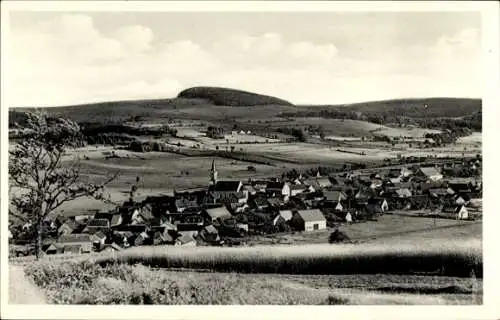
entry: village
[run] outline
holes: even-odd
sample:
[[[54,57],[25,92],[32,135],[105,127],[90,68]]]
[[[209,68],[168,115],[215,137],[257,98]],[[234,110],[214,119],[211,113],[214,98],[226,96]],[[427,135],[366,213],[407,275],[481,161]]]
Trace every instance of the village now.
[[[279,177],[244,181],[220,179],[215,159],[210,169],[208,188],[178,192],[174,190],[173,195],[148,196],[144,201],[134,201],[137,186],[132,187],[129,200],[110,212],[83,213],[68,217],[58,215],[44,220],[47,235],[43,248],[45,254],[75,254],[95,252],[115,252],[132,246],[153,245],[200,246],[224,246],[245,245],[245,240],[253,236],[277,233],[305,233],[331,229],[333,235],[339,235],[336,225],[344,224],[361,223],[365,221],[376,221],[377,217],[395,212],[405,212],[445,219],[470,220],[481,218],[482,212],[481,157],[473,159],[457,159],[432,166],[406,165],[395,168],[381,168],[360,172],[348,171],[332,175],[324,175],[318,170],[314,176],[292,170]],[[16,240],[28,226],[24,226],[10,233],[17,233]],[[464,178],[464,168],[469,176]]]

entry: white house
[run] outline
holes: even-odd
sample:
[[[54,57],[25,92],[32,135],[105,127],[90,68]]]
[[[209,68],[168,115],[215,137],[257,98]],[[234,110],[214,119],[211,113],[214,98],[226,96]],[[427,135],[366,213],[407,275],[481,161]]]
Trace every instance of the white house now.
[[[422,167],[417,171],[415,175],[419,177],[425,178],[429,181],[439,181],[443,179],[443,175],[434,167]]]
[[[295,214],[291,220],[291,224],[299,231],[309,231],[326,229],[326,219],[322,213],[319,209],[311,209],[309,210],[300,210]]]
[[[289,197],[291,194],[291,188],[289,183],[285,182],[268,182],[266,188],[266,192],[272,194],[281,195],[285,197]]]
[[[348,212],[346,215],[345,219],[347,223],[352,223],[353,219],[352,221],[352,217],[351,213]]]
[[[279,213],[280,216],[284,218],[285,221],[290,221],[292,219],[293,215],[292,211],[290,210],[280,210]]]
[[[307,191],[312,192],[316,191],[315,190],[313,186],[307,186],[303,184],[297,184],[295,185],[291,185],[290,188],[290,196],[295,196],[302,193]]]
[[[449,217],[451,217],[458,220],[468,219],[469,217],[468,211],[466,207],[464,205],[461,205],[457,206],[447,206],[443,208],[442,212]]]
[[[175,240],[175,246],[197,246],[197,243],[193,235],[191,234],[185,233],[187,234],[182,234],[180,237]]]

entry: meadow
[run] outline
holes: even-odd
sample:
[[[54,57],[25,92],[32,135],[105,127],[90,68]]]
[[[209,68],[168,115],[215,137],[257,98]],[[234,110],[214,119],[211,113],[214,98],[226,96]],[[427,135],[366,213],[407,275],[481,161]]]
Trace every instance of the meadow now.
[[[343,232],[351,239],[355,241],[384,243],[391,246],[402,243],[416,243],[420,242],[424,239],[446,242],[450,239],[481,239],[482,233],[482,222],[459,221],[448,219],[435,219],[424,217],[418,217],[395,214],[385,214],[377,219],[377,221],[367,221],[351,224],[342,224],[336,227]],[[328,243],[328,236],[333,231],[332,227],[328,229],[309,232],[297,232],[293,234],[285,233],[262,235],[255,236],[247,240],[247,244],[254,245],[289,244],[293,245],[314,244]]]
[[[353,285],[353,283],[369,285],[381,276],[360,275],[355,281],[339,276],[312,278],[301,276],[279,275],[264,275],[228,273],[180,272],[155,269],[142,265],[115,264],[101,267],[89,261],[78,262],[70,261],[57,264],[51,263],[35,263],[27,267],[26,272],[36,285],[42,289],[48,303],[55,304],[170,304],[184,305],[189,304],[236,305],[240,304],[259,305],[378,305],[382,304],[419,305],[478,304],[482,299],[482,279],[467,279],[447,278],[445,282],[440,282],[431,277],[420,277],[408,280],[392,276],[382,277],[396,289],[396,282],[405,283],[429,292],[429,288],[435,288],[429,295],[424,293],[386,292],[368,289]],[[318,287],[318,282],[324,285]]]

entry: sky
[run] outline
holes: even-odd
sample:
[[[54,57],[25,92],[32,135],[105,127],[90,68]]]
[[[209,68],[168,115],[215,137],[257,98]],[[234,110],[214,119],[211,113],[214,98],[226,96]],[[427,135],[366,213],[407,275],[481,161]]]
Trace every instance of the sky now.
[[[476,12],[281,12],[52,12],[20,11],[10,13],[9,54],[9,98],[11,107],[68,105],[103,101],[174,97],[183,89],[194,86],[222,86],[276,96],[297,104],[334,104],[400,98],[435,97],[481,97],[481,15]]]

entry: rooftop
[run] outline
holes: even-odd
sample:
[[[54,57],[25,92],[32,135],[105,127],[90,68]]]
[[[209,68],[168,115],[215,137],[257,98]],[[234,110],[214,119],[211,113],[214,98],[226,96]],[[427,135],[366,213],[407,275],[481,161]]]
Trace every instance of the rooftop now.
[[[232,216],[225,206],[220,207],[208,209],[205,209],[205,210],[209,216],[213,219],[221,218],[226,217],[230,217]]]
[[[298,214],[305,222],[318,221],[322,221],[327,220],[319,209],[311,209],[309,210],[300,210],[299,209]]]
[[[64,234],[59,237],[57,241],[59,243],[72,243],[87,242],[91,242],[91,236],[88,234]]]
[[[241,185],[241,182],[239,181],[231,181],[228,180],[224,181],[219,181],[215,184],[214,191],[223,192],[238,192]]]

